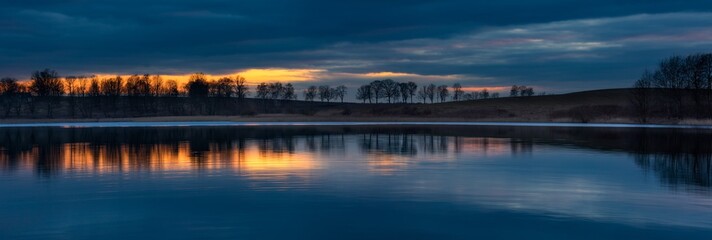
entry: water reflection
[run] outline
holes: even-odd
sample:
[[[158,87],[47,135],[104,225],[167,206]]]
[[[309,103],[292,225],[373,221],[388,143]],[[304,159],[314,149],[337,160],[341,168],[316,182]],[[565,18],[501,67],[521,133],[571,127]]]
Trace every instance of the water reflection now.
[[[287,175],[306,175],[323,168],[330,160],[322,156],[348,153],[364,159],[370,172],[389,174],[402,170],[417,161],[452,161],[458,154],[507,155],[531,155],[536,145],[557,147],[578,148],[615,152],[625,152],[633,155],[636,164],[659,178],[661,182],[674,188],[681,187],[709,188],[712,184],[712,133],[700,130],[554,128],[468,127],[445,126],[439,127],[319,127],[145,128],[88,128],[84,129],[38,128],[0,129],[0,169],[4,171],[31,169],[39,176],[48,177],[58,173],[87,172],[105,173],[135,171],[205,171],[230,169],[241,173],[280,177]]]
[[[555,223],[578,221],[590,230],[599,227],[591,222],[602,222],[627,225],[680,226],[712,230],[712,193],[710,165],[712,160],[712,135],[709,131],[650,129],[535,128],[528,127],[386,126],[314,127],[294,126],[287,127],[107,128],[32,128],[0,129],[0,181],[0,190],[17,194],[0,196],[0,220],[29,217],[40,223],[44,218],[67,222],[66,214],[57,212],[28,214],[28,210],[49,206],[73,212],[85,212],[88,218],[111,218],[115,215],[94,214],[94,208],[109,212],[135,210],[135,215],[156,214],[136,221],[137,226],[150,225],[158,218],[170,223],[180,210],[206,208],[207,222],[190,222],[195,224],[235,226],[232,220],[255,207],[245,224],[253,229],[278,219],[290,219],[291,224],[322,222],[325,212],[337,212],[336,216],[368,215],[366,221],[352,222],[338,216],[345,225],[360,226],[365,222],[379,222],[372,217],[384,211],[380,209],[369,212],[369,205],[393,210],[403,206],[413,206],[408,212],[427,212],[427,216],[412,219],[426,223],[434,217],[449,224],[437,229],[449,229],[453,220],[483,222],[500,219],[501,227],[516,219],[525,219],[528,225],[539,226],[541,215],[547,219],[567,219]],[[6,225],[14,221],[5,221],[0,230],[22,233],[22,224]],[[379,224],[402,223],[396,227],[420,229],[428,223],[416,226],[394,219]],[[461,214],[482,209],[497,212],[488,217]],[[181,203],[174,209],[160,207],[172,202]],[[84,197],[84,205],[70,205],[78,198]],[[156,203],[151,209],[165,209],[150,212],[146,202]],[[115,208],[117,203],[126,204],[124,209]],[[114,222],[125,221],[120,213]],[[273,191],[287,194],[275,198]],[[523,214],[514,217],[500,212]],[[42,227],[64,226],[54,223]],[[222,203],[222,208],[208,208]],[[309,221],[294,220],[311,217]],[[205,201],[200,206],[193,201]]]

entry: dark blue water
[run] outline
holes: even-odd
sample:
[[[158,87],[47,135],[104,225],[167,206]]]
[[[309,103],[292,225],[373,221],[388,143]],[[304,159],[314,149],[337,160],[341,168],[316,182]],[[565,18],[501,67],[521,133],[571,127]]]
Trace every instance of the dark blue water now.
[[[411,239],[709,239],[712,234],[712,132],[708,130],[680,129],[634,129],[467,126],[290,126],[232,127],[79,128],[0,128],[0,239]]]

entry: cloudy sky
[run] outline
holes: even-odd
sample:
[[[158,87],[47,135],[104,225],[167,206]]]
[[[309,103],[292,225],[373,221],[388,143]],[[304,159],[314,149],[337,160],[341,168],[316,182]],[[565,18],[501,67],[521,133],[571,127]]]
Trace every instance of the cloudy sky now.
[[[448,84],[459,82],[466,86],[495,88],[517,84],[529,85],[548,92],[565,92],[600,88],[627,87],[644,69],[653,67],[659,59],[672,55],[712,51],[712,0],[602,0],[598,1],[524,0],[474,1],[462,0],[359,0],[271,0],[241,1],[215,0],[190,1],[184,0],[65,0],[2,0],[0,7],[0,75],[26,79],[33,70],[51,68],[64,75],[119,74],[154,73],[176,78],[192,72],[204,72],[215,76],[240,73],[253,82],[274,80],[299,82],[301,86],[317,81],[321,84],[344,84],[354,87],[370,80],[387,78]]]

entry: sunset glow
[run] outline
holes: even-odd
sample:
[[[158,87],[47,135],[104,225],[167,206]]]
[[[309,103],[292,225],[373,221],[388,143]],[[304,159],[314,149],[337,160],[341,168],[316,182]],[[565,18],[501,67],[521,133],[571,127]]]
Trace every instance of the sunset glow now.
[[[312,81],[318,79],[318,74],[325,72],[325,70],[315,69],[296,69],[274,68],[266,68],[262,69],[257,68],[238,71],[230,74],[216,74],[204,73],[208,80],[212,80],[227,77],[232,77],[239,76],[244,77],[247,82],[252,85],[255,85],[262,82],[272,82],[276,81],[285,82],[295,82]],[[171,74],[160,74],[163,80],[174,80],[181,84],[185,84],[193,73],[179,75]],[[126,78],[132,76],[127,74],[115,74],[99,73],[101,74],[93,74],[100,79],[110,78],[118,75],[125,79]]]

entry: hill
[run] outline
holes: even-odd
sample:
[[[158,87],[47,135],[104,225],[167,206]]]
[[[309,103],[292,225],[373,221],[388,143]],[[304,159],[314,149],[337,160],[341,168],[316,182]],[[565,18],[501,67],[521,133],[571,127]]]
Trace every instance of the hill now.
[[[522,97],[509,97],[427,104],[417,103],[380,103],[376,104],[312,102],[291,100],[276,100],[246,99],[239,101],[233,98],[148,97],[129,97],[125,96],[111,97],[29,97],[19,108],[12,108],[7,99],[3,99],[0,108],[4,122],[37,121],[174,121],[205,120],[254,121],[505,121],[550,122],[635,122],[639,119],[636,115],[632,103],[632,89],[605,89],[564,94]],[[689,120],[671,118],[666,116],[658,116],[647,121],[657,123],[689,123]]]

